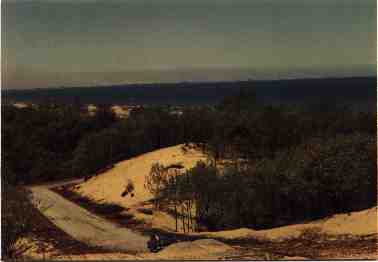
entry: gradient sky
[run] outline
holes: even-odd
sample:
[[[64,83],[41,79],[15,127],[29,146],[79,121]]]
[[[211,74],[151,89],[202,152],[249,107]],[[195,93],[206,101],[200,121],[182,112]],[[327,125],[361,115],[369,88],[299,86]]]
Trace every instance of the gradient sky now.
[[[275,78],[280,71],[282,76],[330,75],[330,76],[375,74],[376,54],[376,0],[121,0],[6,0],[2,0],[2,62],[3,88],[21,88],[80,85],[129,82],[141,82],[233,79],[244,78]]]

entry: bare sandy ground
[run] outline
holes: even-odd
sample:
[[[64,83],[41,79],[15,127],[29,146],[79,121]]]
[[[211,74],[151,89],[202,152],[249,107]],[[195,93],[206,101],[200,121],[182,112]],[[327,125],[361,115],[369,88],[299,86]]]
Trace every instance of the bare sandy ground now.
[[[111,107],[112,110],[118,117],[123,118],[127,118],[129,116],[130,110],[125,106],[115,105]]]
[[[320,220],[313,221],[308,223],[298,224],[286,226],[265,230],[255,230],[247,228],[242,228],[234,230],[230,230],[214,232],[210,232],[192,233],[195,235],[205,236],[211,238],[220,238],[230,240],[251,238],[263,240],[276,241],[285,241],[285,240],[299,237],[301,234],[307,230],[313,230],[319,234],[322,234],[330,236],[350,235],[355,236],[365,236],[377,234],[377,206],[369,209],[361,211],[349,213],[350,214],[339,214]]]
[[[112,105],[114,106],[111,106],[111,109],[118,117],[123,118],[127,118],[130,112],[130,111],[127,106],[116,105]],[[90,104],[87,106],[87,110],[90,115],[94,115],[95,114],[97,110],[97,106],[92,104]]]
[[[18,241],[18,245],[20,248],[25,245],[30,248],[22,255],[26,258],[37,260],[53,259],[54,260],[133,260],[200,260],[211,260],[222,259],[228,256],[236,255],[240,255],[237,250],[230,246],[219,241],[211,239],[203,239],[190,242],[180,242],[169,246],[163,250],[157,253],[144,252],[132,254],[125,252],[120,252],[118,251],[102,253],[102,252],[97,253],[69,254],[64,254],[50,244],[48,243],[43,243],[45,246],[44,252],[41,252],[39,247],[42,243],[38,242],[30,238],[23,238]]]
[[[147,215],[137,210],[141,208],[152,208],[146,203],[153,198],[149,191],[144,187],[146,174],[148,175],[153,164],[159,162],[160,164],[167,165],[179,163],[187,169],[194,167],[199,160],[205,161],[206,159],[204,155],[198,151],[192,150],[185,152],[181,149],[183,145],[177,145],[148,153],[116,164],[114,168],[87,181],[78,185],[73,190],[80,194],[96,201],[102,202],[115,203],[126,208],[130,208],[128,212],[133,214],[137,220],[142,220],[153,227],[160,228],[171,231],[175,230],[175,222],[174,218],[166,213],[158,211],[151,215]],[[121,195],[129,180],[135,185],[134,196],[129,195],[122,197]]]
[[[203,239],[190,242],[184,242],[178,243],[171,245],[159,252],[155,254],[151,253],[147,254],[142,254],[144,259],[164,260],[168,259],[169,260],[186,259],[190,260],[199,259],[205,259],[209,260],[220,259],[231,253],[235,251],[232,247],[219,241],[211,239]]]
[[[27,108],[29,105],[25,103],[21,102],[17,102],[19,103],[14,103],[13,106],[20,109],[25,108]]]
[[[86,210],[67,200],[43,186],[31,187],[31,189],[33,196],[33,202],[41,212],[57,226],[75,239],[89,244],[93,246],[99,246],[107,249],[114,250],[132,252],[143,252],[147,251],[147,244],[148,238],[132,231],[126,228],[122,228],[106,220],[92,214]]]
[[[33,198],[33,204],[54,224],[75,239],[90,244],[88,245],[97,246],[109,251],[103,252],[99,251],[80,254],[64,254],[59,248],[50,242],[42,242],[35,238],[28,237],[19,239],[17,245],[21,248],[28,247],[27,251],[22,255],[27,259],[46,260],[44,259],[63,260],[159,260],[166,259],[170,260],[181,259],[220,259],[231,253],[235,252],[234,248],[217,240],[209,239],[203,239],[190,242],[180,242],[172,245],[160,252],[156,253],[152,253],[147,250],[147,238],[126,228],[121,228],[95,215],[67,200],[50,190],[51,187],[66,185],[82,181],[80,180],[68,180],[57,182],[34,186],[30,187]]]
[[[133,255],[124,253],[102,253],[94,254],[72,255],[63,255],[55,256],[53,260],[183,260],[181,259],[190,260],[212,260],[221,259],[228,255],[236,251],[230,246],[218,241],[210,239],[204,239],[191,242],[181,242],[170,246],[158,253],[141,253]]]
[[[148,153],[119,163],[112,169],[79,185],[76,191],[81,194],[95,200],[102,202],[116,203],[126,208],[131,208],[130,212],[134,214],[137,219],[144,220],[148,225],[165,230],[171,231],[175,231],[175,222],[172,216],[160,211],[155,211],[152,215],[148,215],[138,212],[138,208],[145,207],[145,203],[153,197],[144,187],[145,177],[149,172],[153,164],[157,162],[166,165],[181,162],[185,168],[191,168],[200,160],[205,160],[205,157],[199,152],[194,150],[184,153],[181,148],[181,144]],[[366,210],[345,214],[340,214],[324,219],[303,224],[293,225],[266,230],[256,230],[244,228],[233,230],[214,232],[193,233],[193,235],[199,235],[211,238],[221,238],[230,240],[244,238],[253,238],[277,241],[298,237],[305,230],[312,229],[324,234],[331,235],[352,235],[359,236],[377,234],[377,207]],[[135,184],[135,196],[132,198],[128,196],[124,198],[121,195],[129,179]],[[153,208],[150,204],[149,208]]]

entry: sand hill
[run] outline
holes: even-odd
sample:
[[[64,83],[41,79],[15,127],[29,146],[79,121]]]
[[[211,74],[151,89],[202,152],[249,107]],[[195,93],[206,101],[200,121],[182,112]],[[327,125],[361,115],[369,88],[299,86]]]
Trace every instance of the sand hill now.
[[[201,160],[206,161],[205,157],[201,152],[191,149],[184,152],[181,145],[170,147],[158,150],[124,161],[118,163],[111,169],[81,184],[75,188],[77,192],[94,200],[109,203],[115,203],[129,209],[130,213],[134,214],[137,219],[142,220],[147,224],[167,230],[174,230],[175,226],[175,222],[173,217],[163,212],[156,212],[152,215],[147,215],[137,210],[140,208],[152,208],[147,203],[152,197],[149,191],[144,188],[146,174],[148,175],[153,164],[158,162],[166,166],[179,163],[187,169],[195,166],[197,162]],[[135,186],[133,198],[130,194],[124,197],[121,196],[130,180]]]
[[[114,168],[87,181],[79,185],[76,191],[81,194],[97,201],[111,203],[115,203],[130,209],[129,212],[133,213],[137,219],[144,220],[147,225],[166,230],[174,230],[175,223],[173,217],[163,212],[154,211],[153,215],[149,215],[139,212],[138,209],[142,207],[146,207],[146,201],[150,200],[152,196],[144,187],[145,177],[149,172],[153,164],[157,162],[166,165],[180,163],[186,168],[191,168],[200,160],[205,160],[204,155],[197,151],[193,150],[184,153],[180,145],[154,151],[116,164]],[[300,236],[303,231],[311,228],[320,233],[331,235],[356,235],[361,236],[375,234],[377,233],[377,207],[366,210],[345,214],[340,214],[324,219],[302,224],[286,226],[267,230],[256,230],[244,228],[226,231],[193,233],[193,234],[213,238],[235,239],[242,238],[262,238],[277,241]],[[135,193],[134,197],[129,196],[123,197],[121,195],[127,184],[128,180],[133,181],[135,188]],[[150,204],[149,208],[153,208]]]

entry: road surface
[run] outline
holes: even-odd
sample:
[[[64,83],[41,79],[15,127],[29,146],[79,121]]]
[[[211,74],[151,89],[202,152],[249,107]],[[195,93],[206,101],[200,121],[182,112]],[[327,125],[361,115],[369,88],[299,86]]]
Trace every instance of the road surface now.
[[[41,185],[30,187],[33,197],[33,204],[49,219],[57,226],[78,241],[84,242],[90,245],[97,246],[107,249],[117,251],[123,251],[135,253],[144,252],[148,251],[147,246],[148,238],[129,229],[121,227],[95,215],[50,190],[51,184],[47,185]],[[66,184],[71,182],[64,182]]]

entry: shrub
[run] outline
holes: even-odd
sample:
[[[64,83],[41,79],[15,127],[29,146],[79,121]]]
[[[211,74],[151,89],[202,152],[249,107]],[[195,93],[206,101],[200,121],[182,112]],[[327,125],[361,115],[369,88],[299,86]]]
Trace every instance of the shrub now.
[[[5,185],[3,194],[2,227],[2,254],[3,258],[10,259],[14,259],[20,256],[24,250],[21,248],[16,246],[16,243],[19,238],[27,236],[31,232],[32,228],[31,224],[32,216],[31,211],[30,194],[28,191],[21,189],[16,188],[10,185]]]
[[[160,198],[163,191],[168,183],[168,173],[166,168],[162,165],[158,163],[156,163],[152,165],[150,172],[146,177],[145,183],[144,186],[150,193],[154,195],[155,199],[156,199]],[[157,202],[154,203],[157,205]]]
[[[129,179],[126,187],[126,191],[129,193],[133,192],[134,190],[134,185],[132,181],[130,180]]]
[[[153,210],[148,208],[138,208],[137,211],[142,213],[145,214],[149,215],[153,215]]]
[[[127,196],[128,194],[133,192],[134,190],[134,185],[132,181],[130,180],[129,179],[125,189],[121,195],[123,197]]]

